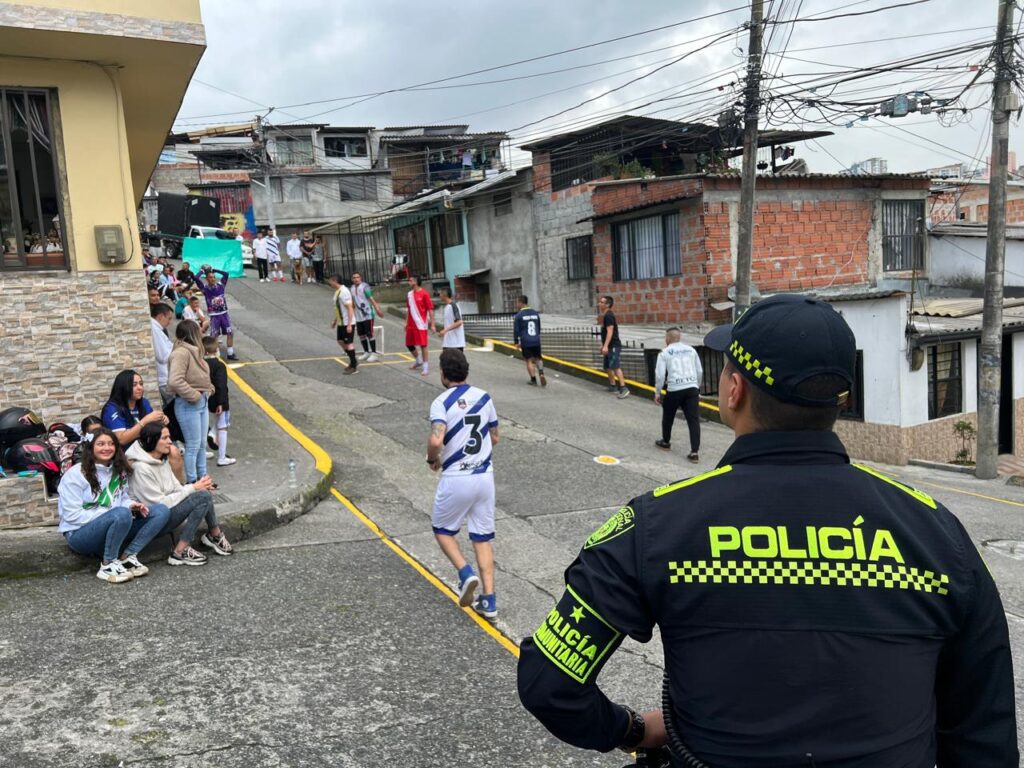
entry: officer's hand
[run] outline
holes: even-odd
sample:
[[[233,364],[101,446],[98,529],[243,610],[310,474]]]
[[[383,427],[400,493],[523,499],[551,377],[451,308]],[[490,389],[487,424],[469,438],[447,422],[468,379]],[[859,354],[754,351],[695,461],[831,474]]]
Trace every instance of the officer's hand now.
[[[661,403],[661,395],[656,393],[654,396],[654,403],[660,405]]]
[[[645,723],[645,732],[644,737],[639,746],[641,748],[648,748],[661,747],[667,745],[667,735],[662,710],[658,710],[646,711],[642,713]]]

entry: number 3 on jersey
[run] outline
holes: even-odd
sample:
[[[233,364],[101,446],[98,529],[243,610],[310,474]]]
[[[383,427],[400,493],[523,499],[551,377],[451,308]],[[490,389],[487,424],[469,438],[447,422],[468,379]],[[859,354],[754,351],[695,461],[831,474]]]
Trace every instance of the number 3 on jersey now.
[[[483,420],[483,416],[479,414],[467,415],[464,419],[465,423],[470,427],[470,434],[463,448],[463,452],[467,455],[476,455],[482,450],[483,444],[483,435],[480,430],[481,425]]]

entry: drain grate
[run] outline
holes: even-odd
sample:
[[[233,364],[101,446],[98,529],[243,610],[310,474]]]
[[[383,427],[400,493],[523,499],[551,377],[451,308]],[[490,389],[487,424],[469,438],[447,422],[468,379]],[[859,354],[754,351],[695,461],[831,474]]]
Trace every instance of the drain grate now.
[[[1014,540],[999,539],[982,542],[984,547],[1014,558],[1024,560],[1024,541]]]

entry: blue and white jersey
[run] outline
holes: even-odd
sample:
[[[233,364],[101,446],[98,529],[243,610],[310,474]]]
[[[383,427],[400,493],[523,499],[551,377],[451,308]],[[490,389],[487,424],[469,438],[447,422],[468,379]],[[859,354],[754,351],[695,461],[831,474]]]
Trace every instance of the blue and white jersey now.
[[[430,411],[431,423],[445,423],[446,429],[441,456],[442,474],[449,476],[480,474],[493,472],[490,430],[498,428],[498,418],[490,395],[481,389],[467,384],[461,384],[450,388],[433,401]]]

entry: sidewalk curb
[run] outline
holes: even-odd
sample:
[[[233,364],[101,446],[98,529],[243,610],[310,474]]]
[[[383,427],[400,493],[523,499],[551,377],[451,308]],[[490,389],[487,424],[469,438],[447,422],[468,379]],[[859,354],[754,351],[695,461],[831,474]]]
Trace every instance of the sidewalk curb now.
[[[50,575],[68,574],[96,567],[96,558],[80,556],[70,550],[54,527],[17,529],[3,532],[4,548],[0,555],[0,579],[19,579]],[[329,495],[334,478],[333,466],[326,474],[314,469],[307,482],[293,494],[277,503],[248,512],[240,512],[221,518],[220,523],[230,541],[235,542],[251,538],[288,523],[304,514]],[[143,550],[140,560],[149,563],[164,559],[171,553],[170,537],[161,537]]]
[[[914,459],[912,458],[908,460],[908,465],[918,466],[930,469],[962,474],[975,475],[975,468],[972,466],[966,466],[956,465],[920,459]]]

